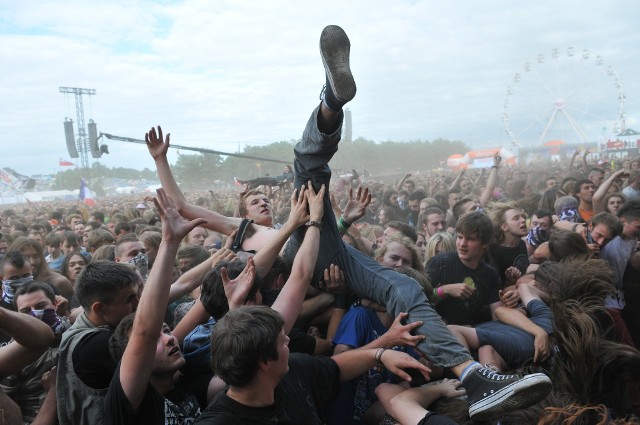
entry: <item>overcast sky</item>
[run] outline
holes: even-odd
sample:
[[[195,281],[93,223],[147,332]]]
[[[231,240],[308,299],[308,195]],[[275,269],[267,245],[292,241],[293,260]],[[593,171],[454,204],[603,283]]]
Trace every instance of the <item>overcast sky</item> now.
[[[356,0],[319,2],[274,0],[99,1],[95,0],[0,0],[0,167],[11,167],[26,175],[59,171],[58,159],[69,159],[62,124],[66,116],[76,121],[75,97],[59,93],[60,86],[96,89],[96,96],[83,96],[85,121],[94,120],[100,132],[141,139],[151,126],[161,124],[176,144],[235,152],[240,148],[299,138],[325,79],[318,51],[318,37],[324,25],[337,24],[345,29],[352,43],[351,63],[359,90],[350,107],[353,118],[353,136],[382,141],[432,140],[440,137],[462,141],[474,148],[514,146],[504,127],[505,112],[511,130],[521,146],[537,143],[559,101],[558,118],[544,139],[562,138],[571,141],[576,137],[560,119],[566,110],[589,140],[607,137],[619,112],[619,94],[623,92],[627,127],[640,127],[640,65],[640,4],[637,0],[601,2],[559,1],[514,2],[505,0],[461,1]],[[105,166],[154,167],[145,147],[121,142],[108,142],[110,153],[100,160]],[[177,154],[173,150],[169,161],[174,162]]]

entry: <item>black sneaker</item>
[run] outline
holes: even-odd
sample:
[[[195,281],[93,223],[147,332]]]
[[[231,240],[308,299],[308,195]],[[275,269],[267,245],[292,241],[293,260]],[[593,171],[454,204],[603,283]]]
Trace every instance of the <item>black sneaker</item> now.
[[[324,28],[320,38],[320,51],[326,75],[326,85],[323,95],[325,104],[330,109],[337,112],[347,103],[355,97],[356,91],[356,85],[349,64],[350,42],[344,30],[338,26],[331,25]]]
[[[551,390],[551,380],[543,373],[532,374],[521,377],[514,375],[504,375],[484,367],[480,367],[470,372],[463,382],[467,394],[469,405],[469,415],[474,420],[487,420],[507,412],[531,406],[546,397]]]

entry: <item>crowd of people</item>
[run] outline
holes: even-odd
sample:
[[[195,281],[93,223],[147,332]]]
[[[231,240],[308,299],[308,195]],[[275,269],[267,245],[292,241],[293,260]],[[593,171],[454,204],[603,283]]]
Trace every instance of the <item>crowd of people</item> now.
[[[432,170],[409,173],[391,184],[376,180],[375,169],[332,176],[328,163],[339,147],[344,106],[357,94],[349,65],[350,42],[341,27],[329,26],[323,30],[319,46],[327,78],[321,102],[313,111],[295,151],[295,162],[278,177],[236,181],[239,189],[227,192],[182,192],[171,171],[166,155],[171,139],[157,126],[144,137],[163,186],[154,197],[98,200],[97,206],[34,204],[4,209],[0,241],[2,292],[0,304],[0,404],[6,423],[61,424],[107,423],[192,424],[375,424],[534,423],[553,424],[638,423],[640,404],[640,274],[640,161],[623,158],[605,162],[589,151],[576,151],[570,160],[506,167],[497,153],[490,169]]]

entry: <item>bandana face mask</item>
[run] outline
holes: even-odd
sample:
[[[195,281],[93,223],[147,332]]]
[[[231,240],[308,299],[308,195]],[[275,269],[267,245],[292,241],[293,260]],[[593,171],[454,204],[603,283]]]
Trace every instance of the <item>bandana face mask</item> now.
[[[23,278],[11,280],[2,280],[3,286],[2,300],[9,304],[13,302],[16,290],[24,285],[33,281],[33,276],[29,276]]]
[[[536,227],[529,230],[526,238],[528,243],[533,247],[537,247],[543,243],[549,240],[549,233],[540,227]]]
[[[37,318],[45,323],[51,328],[54,333],[56,337],[62,334],[63,330],[64,331],[61,319],[56,313],[55,309],[48,309],[36,310],[32,309],[29,314]]]
[[[133,264],[146,282],[148,271],[148,256],[144,253],[140,253],[126,262],[132,264]]]
[[[576,221],[578,217],[578,209],[576,208],[569,208],[562,211],[559,219],[562,221],[576,222]]]

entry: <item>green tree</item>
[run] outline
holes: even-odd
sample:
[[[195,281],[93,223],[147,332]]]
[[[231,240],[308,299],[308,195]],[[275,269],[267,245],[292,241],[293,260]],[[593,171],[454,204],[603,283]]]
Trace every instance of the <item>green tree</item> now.
[[[220,179],[222,175],[221,170],[222,161],[219,155],[215,154],[202,154],[188,155],[180,154],[176,163],[172,168],[173,172],[178,183],[185,189],[210,188],[215,180]]]

